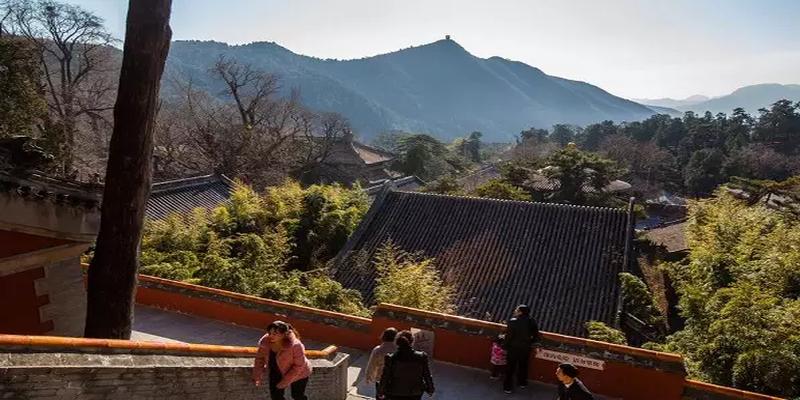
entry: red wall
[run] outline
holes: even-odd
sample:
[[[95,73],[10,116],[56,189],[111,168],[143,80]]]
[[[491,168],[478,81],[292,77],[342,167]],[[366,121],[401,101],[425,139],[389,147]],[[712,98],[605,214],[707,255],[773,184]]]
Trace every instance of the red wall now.
[[[347,329],[324,323],[253,310],[231,304],[182,295],[177,293],[148,288],[140,286],[137,290],[136,303],[170,309],[182,312],[260,329],[265,329],[268,324],[279,319],[289,322],[300,332],[301,336],[324,343],[363,349],[371,349],[378,336],[371,335],[369,331],[369,322],[363,323],[364,332]]]
[[[72,242],[65,240],[45,237],[4,230],[0,230],[0,243],[3,243],[0,247],[0,258],[8,257],[33,251],[64,244]]]
[[[681,399],[685,378],[682,374],[662,372],[652,369],[631,366],[627,364],[609,361],[605,361],[604,370],[597,370],[586,368],[581,369],[580,378],[593,392],[624,399]],[[536,359],[532,357],[531,361],[533,368],[532,378],[549,383],[556,383],[554,375],[557,363],[545,360]]]
[[[382,331],[389,326],[401,329],[415,327],[414,320],[427,322],[418,328],[433,330],[435,335],[433,359],[476,368],[489,368],[490,337],[503,330],[503,325],[388,305],[379,305],[375,316],[371,320],[207,288],[150,277],[140,279],[166,285],[167,289],[139,286],[137,294],[137,303],[170,309],[260,329],[275,319],[286,320],[298,328],[304,337],[326,343],[366,350],[375,346]],[[676,355],[645,350],[544,332],[543,335],[548,343],[556,343],[572,348],[582,348],[617,359],[633,360],[629,362],[605,360],[603,371],[581,368],[581,378],[595,393],[628,400],[681,400],[685,385],[689,385],[716,393],[724,393],[731,398],[746,399],[772,399],[766,396],[686,380],[682,371],[682,359]],[[532,352],[530,378],[555,384],[554,372],[557,366],[555,362],[537,359]],[[228,304],[227,300],[242,304],[252,304],[286,311],[286,315],[252,310],[235,304]],[[669,367],[673,373],[636,365],[636,360]],[[213,300],[186,295],[194,291],[205,297],[209,294],[226,300]],[[425,327],[431,325],[455,327],[450,329]],[[474,332],[482,332],[481,335],[464,333],[465,328]],[[338,319],[337,326],[329,323]]]
[[[651,369],[640,368],[624,363],[606,361],[602,371],[585,368],[581,368],[581,378],[593,391],[606,395],[626,399],[679,400],[683,391],[684,376],[680,374],[663,372]],[[478,368],[489,369],[489,354],[491,346],[491,337],[468,335],[454,331],[434,328],[435,339],[433,359]],[[558,364],[554,362],[535,358],[535,352],[532,352],[530,362],[531,370],[529,375],[531,379],[552,384],[557,384],[554,374]],[[391,325],[399,329],[407,329],[412,327],[408,322],[388,319],[377,316],[373,318],[374,331],[379,332]],[[499,334],[502,328],[498,327],[497,331]]]
[[[39,307],[48,304],[49,300],[47,295],[37,296],[35,291],[34,280],[45,277],[45,273],[42,267],[32,269],[5,276],[0,276],[0,333],[15,334],[27,334],[40,335],[52,330],[53,326],[52,321],[40,322]]]

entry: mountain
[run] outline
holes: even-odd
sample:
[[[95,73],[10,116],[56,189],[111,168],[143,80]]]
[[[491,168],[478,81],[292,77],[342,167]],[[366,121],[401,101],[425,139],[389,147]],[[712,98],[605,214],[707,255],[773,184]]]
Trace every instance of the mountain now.
[[[172,44],[166,68],[165,79],[191,79],[194,85],[216,94],[223,89],[207,72],[221,54],[258,68],[279,75],[285,91],[295,88],[299,89],[304,103],[315,110],[336,111],[348,117],[361,137],[367,140],[382,131],[397,130],[431,133],[442,139],[450,139],[477,130],[483,132],[486,141],[510,141],[516,133],[531,126],[548,127],[556,123],[587,124],[604,120],[626,121],[641,120],[655,113],[649,107],[616,96],[588,83],[551,76],[532,66],[499,57],[480,58],[471,54],[453,40],[447,39],[382,55],[353,60],[325,60],[297,54],[274,43],[262,42],[236,46],[206,41],[177,41]],[[162,96],[170,98],[169,85],[162,85]]]
[[[695,95],[682,99],[673,99],[669,98],[651,99],[631,99],[637,102],[645,105],[649,107],[651,106],[669,108],[676,109],[674,108],[680,107],[689,106],[704,102],[710,99],[709,97],[702,95]]]
[[[673,108],[667,107],[648,104],[644,104],[656,113],[669,115],[675,117],[683,117],[684,113]]]
[[[728,95],[723,96],[710,99],[706,101],[686,106],[676,107],[680,111],[693,111],[697,113],[703,113],[710,110],[713,114],[721,112],[730,114],[733,109],[739,107],[745,109],[749,114],[753,115],[758,113],[758,109],[768,107],[775,102],[782,99],[786,99],[794,101],[800,101],[800,85],[794,84],[785,85],[779,84],[760,84],[740,88]]]

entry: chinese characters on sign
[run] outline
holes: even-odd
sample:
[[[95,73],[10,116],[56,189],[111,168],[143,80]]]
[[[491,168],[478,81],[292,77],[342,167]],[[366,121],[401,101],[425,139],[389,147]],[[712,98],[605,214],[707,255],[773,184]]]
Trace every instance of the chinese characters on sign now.
[[[550,361],[558,363],[570,363],[576,366],[599,370],[604,370],[604,361],[572,354],[559,352],[543,349],[537,349],[536,354],[536,358]]]

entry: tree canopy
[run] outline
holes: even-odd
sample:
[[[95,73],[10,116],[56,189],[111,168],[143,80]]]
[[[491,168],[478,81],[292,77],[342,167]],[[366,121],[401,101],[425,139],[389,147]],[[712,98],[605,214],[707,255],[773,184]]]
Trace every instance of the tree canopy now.
[[[780,100],[768,107],[760,110],[758,116],[752,116],[740,108],[733,109],[731,115],[687,112],[680,118],[659,114],[641,121],[617,123],[606,121],[589,125],[582,129],[566,125],[554,125],[551,130],[531,128],[521,132],[512,156],[514,160],[540,162],[570,142],[575,142],[582,150],[593,152],[617,162],[625,170],[619,178],[628,182],[644,197],[659,196],[663,190],[695,197],[708,197],[719,184],[727,182],[735,176],[751,179],[783,180],[800,173],[800,102]]]
[[[545,158],[525,158],[519,157],[500,166],[502,178],[490,182],[476,189],[476,195],[483,197],[492,197],[508,199],[526,200],[600,206],[620,206],[624,205],[607,190],[607,186],[623,173],[614,161],[580,149],[571,143],[566,146],[552,152]]]
[[[691,203],[690,223],[687,231],[690,251],[687,263],[670,265],[669,271],[678,291],[680,312],[687,322],[685,328],[667,338],[665,350],[684,354],[690,376],[719,384],[776,395],[791,397],[800,396],[800,272],[800,222],[793,216],[777,212],[762,203],[750,205],[722,189],[712,198]]]

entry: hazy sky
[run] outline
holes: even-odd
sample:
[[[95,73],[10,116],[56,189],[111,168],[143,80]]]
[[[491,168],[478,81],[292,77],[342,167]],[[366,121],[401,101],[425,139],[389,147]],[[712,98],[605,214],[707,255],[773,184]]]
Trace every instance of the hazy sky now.
[[[326,58],[359,58],[435,41],[448,34],[470,52],[481,57],[500,56],[533,65],[552,75],[590,82],[618,95],[631,98],[686,97],[693,94],[722,95],[744,85],[760,83],[800,83],[800,0],[449,0],[173,0],[172,26],[174,39],[210,39],[231,43],[273,41],[297,53]],[[101,15],[112,33],[122,39],[127,0],[69,0]]]

